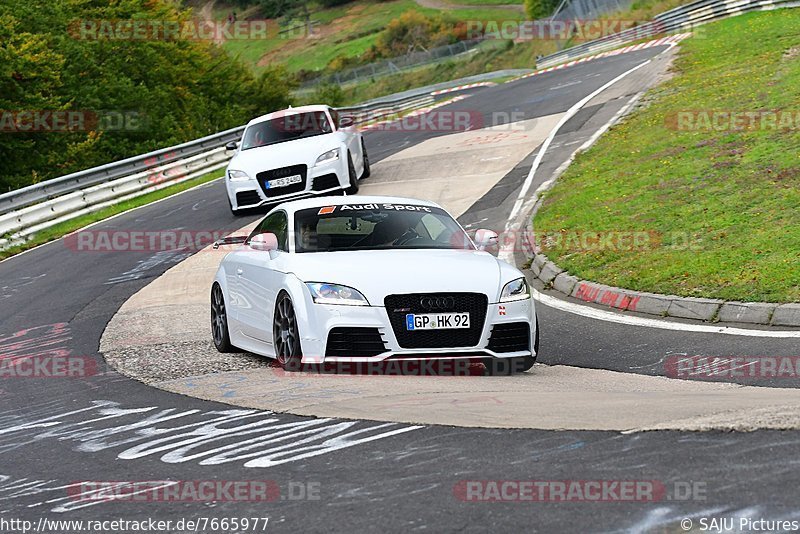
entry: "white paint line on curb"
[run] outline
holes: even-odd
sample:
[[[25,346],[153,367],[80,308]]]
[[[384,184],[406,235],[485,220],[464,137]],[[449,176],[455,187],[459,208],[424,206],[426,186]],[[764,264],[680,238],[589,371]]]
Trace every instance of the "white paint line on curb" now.
[[[435,96],[448,93],[474,88],[481,87],[490,87],[498,85],[494,82],[486,81],[488,82],[478,82],[459,86],[441,90],[430,92],[431,96]]]
[[[593,319],[633,326],[656,328],[666,330],[689,332],[733,335],[751,337],[782,338],[800,338],[800,331],[778,331],[754,330],[739,328],[673,322],[627,315],[574,303],[544,294],[532,288],[533,296],[538,302],[549,307]]]

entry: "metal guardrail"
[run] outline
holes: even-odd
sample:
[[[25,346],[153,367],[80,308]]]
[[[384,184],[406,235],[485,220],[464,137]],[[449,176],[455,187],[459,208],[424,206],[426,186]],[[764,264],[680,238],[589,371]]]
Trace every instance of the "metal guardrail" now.
[[[201,153],[239,139],[245,127],[241,126],[188,142],[85,170],[35,184],[0,195],[0,216],[36,203],[75,191],[81,188],[95,185],[126,176],[139,171],[172,162]],[[6,232],[0,231],[0,235]]]
[[[588,55],[613,49],[623,44],[660,35],[686,31],[703,24],[747,12],[800,6],[800,1],[794,0],[698,0],[667,11],[655,16],[652,21],[624,31],[578,45],[541,58],[537,62],[537,68],[545,68]]]
[[[192,141],[53,179],[0,195],[0,237],[0,249],[25,241],[38,231],[70,219],[99,210],[109,205],[195,178],[224,167],[233,154],[223,148],[228,142],[240,140],[245,127],[241,126]],[[362,105],[336,109],[344,116],[352,116],[355,124],[365,124],[406,111],[429,105],[435,100],[430,93],[373,101]]]

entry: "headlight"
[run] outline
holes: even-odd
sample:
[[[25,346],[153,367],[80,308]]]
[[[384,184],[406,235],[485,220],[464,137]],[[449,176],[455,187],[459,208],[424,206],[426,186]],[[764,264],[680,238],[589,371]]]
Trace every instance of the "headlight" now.
[[[526,279],[522,277],[506,284],[503,289],[500,296],[500,302],[507,302],[523,300],[530,298],[530,291]]]
[[[314,302],[318,304],[352,305],[355,306],[370,306],[365,297],[358,291],[352,288],[346,286],[334,284],[312,282],[306,284],[312,295]]]
[[[246,181],[251,179],[244,171],[234,170],[228,170],[228,176],[230,181]]]
[[[339,160],[339,148],[335,148],[337,149],[330,150],[320,155],[315,162],[315,166],[332,162]]]

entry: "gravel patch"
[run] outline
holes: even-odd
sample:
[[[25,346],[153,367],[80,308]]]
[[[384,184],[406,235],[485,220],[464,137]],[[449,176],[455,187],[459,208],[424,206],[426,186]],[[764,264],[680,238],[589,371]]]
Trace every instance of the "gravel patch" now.
[[[272,361],[267,358],[248,353],[234,353],[224,354],[217,352],[212,343],[207,340],[191,342],[166,343],[115,350],[104,353],[106,362],[120,373],[148,384],[188,377],[269,367]]]

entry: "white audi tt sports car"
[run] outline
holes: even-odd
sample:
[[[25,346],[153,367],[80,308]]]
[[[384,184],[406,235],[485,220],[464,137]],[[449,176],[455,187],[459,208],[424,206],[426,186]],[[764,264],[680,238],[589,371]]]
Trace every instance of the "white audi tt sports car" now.
[[[370,176],[370,163],[361,133],[354,128],[352,118],[340,116],[337,111],[327,106],[316,105],[293,108],[268,114],[254,119],[247,124],[240,142],[228,142],[227,149],[236,151],[226,169],[225,180],[229,203],[234,214],[245,208],[252,208],[297,198],[330,194],[345,191],[349,194],[355,194],[359,187],[358,180]]]
[[[488,230],[477,230],[474,242],[444,209],[432,202],[402,198],[358,195],[298,200],[277,205],[246,238],[227,238],[226,243],[239,245],[222,259],[211,290],[211,319],[214,345],[221,353],[241,349],[277,359],[284,368],[297,369],[303,365],[336,362],[372,362],[389,360],[480,359],[497,373],[530,369],[538,351],[539,330],[533,300],[523,273],[483,249],[497,242],[497,234]]]

